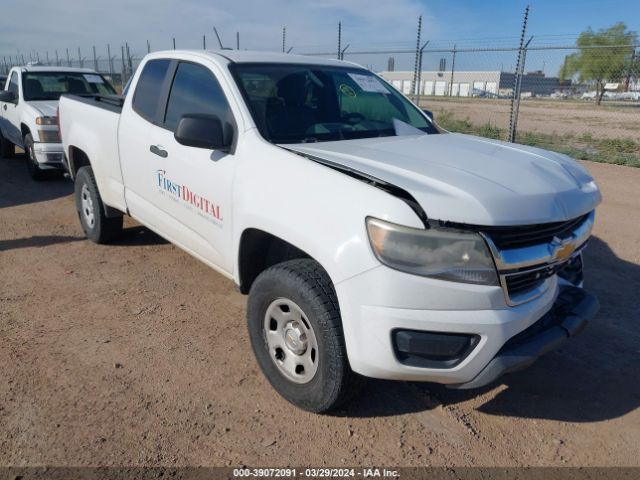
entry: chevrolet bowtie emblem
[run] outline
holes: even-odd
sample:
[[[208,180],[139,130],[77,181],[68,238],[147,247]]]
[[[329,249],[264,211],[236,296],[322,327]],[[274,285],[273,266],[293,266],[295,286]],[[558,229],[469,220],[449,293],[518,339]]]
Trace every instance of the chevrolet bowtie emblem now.
[[[570,237],[562,239],[558,237],[554,237],[549,247],[550,252],[554,260],[565,260],[571,256],[576,249],[576,246],[574,237]]]

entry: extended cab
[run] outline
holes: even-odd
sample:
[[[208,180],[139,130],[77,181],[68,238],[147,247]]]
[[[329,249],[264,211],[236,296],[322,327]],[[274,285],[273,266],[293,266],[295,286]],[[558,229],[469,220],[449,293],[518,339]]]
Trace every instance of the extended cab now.
[[[141,62],[125,98],[62,96],[58,117],[69,170],[75,181],[76,206],[83,231],[94,242],[106,242],[119,234],[126,213],[234,281],[248,297],[248,332],[258,364],[275,389],[289,401],[310,411],[324,411],[340,404],[355,390],[357,374],[374,378],[439,382],[459,389],[486,386],[504,373],[524,367],[581,330],[598,309],[598,301],[583,289],[582,252],[589,238],[601,192],[586,170],[569,157],[535,148],[447,132],[375,74],[351,63],[299,56],[237,51],[171,51],[150,54]],[[211,331],[221,327],[212,311]]]
[[[62,146],[56,123],[56,112],[60,95],[64,93],[72,93],[80,95],[116,94],[110,84],[99,74],[89,69],[35,66],[13,67],[6,81],[4,90],[0,92],[0,157],[11,157],[15,152],[15,145],[24,149],[29,172],[33,179],[42,179],[46,170],[62,170],[64,166]]]

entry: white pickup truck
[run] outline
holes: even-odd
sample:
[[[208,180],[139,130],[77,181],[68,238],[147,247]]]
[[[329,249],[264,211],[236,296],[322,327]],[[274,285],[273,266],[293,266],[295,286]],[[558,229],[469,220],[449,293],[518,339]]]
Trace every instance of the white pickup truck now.
[[[174,51],[149,54],[140,64],[125,98],[62,96],[58,117],[69,171],[75,179],[76,204],[82,228],[90,239],[101,244],[121,232],[123,213],[129,215],[234,281],[248,297],[248,331],[258,364],[274,388],[289,401],[309,411],[323,412],[345,401],[355,389],[358,375],[386,379],[431,381],[459,388],[482,387],[507,372],[522,368],[579,331],[598,309],[597,300],[582,289],[582,251],[587,243],[601,197],[597,185],[585,169],[569,157],[539,149],[442,131],[427,115],[375,74],[351,63],[299,56],[238,51]]]
[[[66,93],[71,93],[80,95],[115,94],[113,88],[101,75],[90,69],[60,67],[34,66],[29,65],[24,67],[15,67],[10,70],[4,90],[0,91],[0,157],[8,158],[15,154],[15,145],[25,150],[27,167],[32,178],[36,180],[44,179],[47,170],[64,170],[62,147],[56,122],[56,112],[60,95]]]

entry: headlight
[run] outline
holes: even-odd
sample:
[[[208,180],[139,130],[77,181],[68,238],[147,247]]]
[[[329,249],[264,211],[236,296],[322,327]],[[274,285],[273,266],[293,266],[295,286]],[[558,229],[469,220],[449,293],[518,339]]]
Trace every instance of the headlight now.
[[[384,264],[392,268],[409,273],[443,280],[486,285],[499,285],[493,260],[483,238],[477,233],[445,229],[418,229],[399,225],[369,217],[366,222],[370,243],[377,258]]]
[[[61,143],[60,135],[58,130],[38,130],[38,134],[40,142],[45,143]]]
[[[44,117],[37,117],[36,120],[36,124],[39,125],[47,125],[51,126],[52,125],[56,125],[57,123],[56,117],[46,116]]]

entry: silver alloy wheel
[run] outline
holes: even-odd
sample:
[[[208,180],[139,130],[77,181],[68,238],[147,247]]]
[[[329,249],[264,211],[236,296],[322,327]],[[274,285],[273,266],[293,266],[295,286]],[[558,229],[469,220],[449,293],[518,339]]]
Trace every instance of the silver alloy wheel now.
[[[285,377],[296,383],[305,384],[312,380],[317,371],[319,355],[316,337],[312,327],[301,308],[291,300],[284,298],[280,298],[273,301],[267,309],[264,319],[264,332],[271,359]]]
[[[81,191],[81,211],[86,224],[89,228],[93,229],[95,224],[95,216],[93,203],[88,186],[83,183]]]

